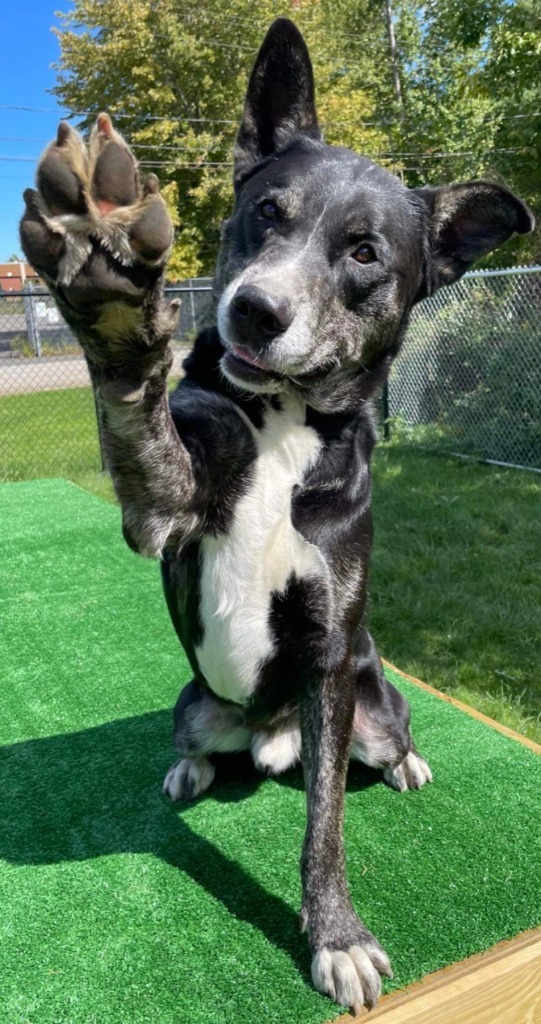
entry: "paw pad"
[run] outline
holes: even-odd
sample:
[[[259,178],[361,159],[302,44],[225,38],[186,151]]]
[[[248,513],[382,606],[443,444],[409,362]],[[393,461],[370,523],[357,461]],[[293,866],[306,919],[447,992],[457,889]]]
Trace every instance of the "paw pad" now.
[[[78,133],[67,122],[60,122],[56,139],[44,152],[37,169],[37,192],[25,192],[27,209],[21,225],[21,241],[28,259],[53,283],[68,287],[88,263],[92,264],[96,247],[107,252],[123,267],[145,266],[161,268],[166,261],[173,235],[171,222],[164,202],[159,193],[159,183],[156,175],[149,175],[141,187],[136,161],[127,143],[113,127],[109,114],[100,114],[92,131],[87,149]],[[85,276],[92,280],[92,266]],[[118,291],[116,280],[113,290]]]

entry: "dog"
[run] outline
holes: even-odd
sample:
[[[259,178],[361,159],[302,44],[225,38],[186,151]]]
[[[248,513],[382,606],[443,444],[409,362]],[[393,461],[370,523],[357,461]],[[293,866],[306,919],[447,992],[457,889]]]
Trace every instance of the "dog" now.
[[[431,780],[431,770],[412,742],[408,702],[385,678],[375,645],[363,622],[371,541],[370,460],[375,438],[371,401],[399,351],[413,304],[459,278],[478,259],[513,235],[533,229],[531,211],[505,187],[482,181],[411,190],[371,160],[323,142],[316,115],[312,66],[302,35],[288,19],[278,19],[269,29],[252,72],[234,154],[235,209],[224,226],[216,274],[217,324],[201,332],[184,364],[185,375],[168,402],[169,343],[179,308],[162,300],[164,273],[172,238],[171,224],[154,174],[140,184],[135,159],[105,113],[99,116],[86,149],[77,133],[64,122],[38,165],[37,190],[27,189],[20,238],[28,259],[47,282],[59,308],[83,346],[96,396],[104,452],[122,510],[124,536],[131,549],[160,560],[165,597],[174,626],[192,667],[193,680],[181,693],[174,710],[174,740],[179,757],[165,777],[164,790],[173,800],[190,800],[207,791],[215,775],[212,753],[250,750],[257,767],[276,775],[301,759],[307,791],[307,826],[302,855],[302,927],[309,935],[314,987],[356,1012],[376,1004],[383,975],[393,977],[388,957],[353,909],[346,881],[343,840],[344,789],[350,757],[382,770],[385,781],[397,790],[419,789]]]

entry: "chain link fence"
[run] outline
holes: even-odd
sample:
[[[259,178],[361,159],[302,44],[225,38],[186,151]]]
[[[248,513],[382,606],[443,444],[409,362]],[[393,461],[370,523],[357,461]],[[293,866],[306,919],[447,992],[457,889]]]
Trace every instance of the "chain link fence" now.
[[[391,434],[408,443],[531,468],[541,469],[541,267],[470,273],[455,285],[422,302],[414,311],[402,352],[391,373],[386,401]],[[80,482],[101,469],[94,400],[82,353],[46,290],[0,294],[0,480],[61,476]],[[165,290],[169,297],[182,297],[181,317],[174,345],[173,381],[180,374],[182,361],[197,331],[213,318],[211,279],[202,277]]]
[[[63,476],[76,481],[84,481],[86,475],[99,472],[102,467],[97,430],[94,400],[86,365],[80,348],[45,288],[22,292],[0,293],[0,481],[12,481],[40,477]],[[190,280],[166,289],[168,298],[182,298],[180,321],[173,344],[174,356],[171,380],[179,379],[183,360],[198,330],[211,320],[213,307],[210,277]]]
[[[388,385],[387,414],[391,418],[390,431],[404,441],[462,455],[534,469],[541,469],[541,267],[471,272],[454,285],[441,290],[415,308],[401,353],[394,365]]]

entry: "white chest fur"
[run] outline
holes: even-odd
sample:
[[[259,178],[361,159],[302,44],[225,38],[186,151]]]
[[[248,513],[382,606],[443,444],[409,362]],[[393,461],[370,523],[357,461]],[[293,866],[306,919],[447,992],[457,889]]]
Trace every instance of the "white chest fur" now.
[[[306,472],[316,461],[321,443],[316,431],[304,425],[305,407],[298,399],[288,396],[282,399],[283,408],[279,412],[269,407],[262,430],[253,430],[258,454],[249,488],[237,503],[229,533],[205,538],[202,544],[201,613],[204,630],[203,642],[196,652],[199,665],[211,689],[219,696],[241,703],[249,698],[257,681],[258,668],[262,661],[272,655],[275,641],[268,623],[272,592],[283,592],[292,573],[299,577],[328,575],[326,565],[319,549],[305,540],[294,528],[291,518],[291,497],[294,486],[301,483]]]

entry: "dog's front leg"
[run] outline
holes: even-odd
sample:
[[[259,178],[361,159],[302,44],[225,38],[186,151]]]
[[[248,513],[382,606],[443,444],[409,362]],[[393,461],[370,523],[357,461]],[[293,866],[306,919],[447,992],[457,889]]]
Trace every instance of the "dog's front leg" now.
[[[166,545],[179,546],[196,530],[201,513],[189,453],[177,435],[168,407],[167,374],[173,359],[168,343],[178,319],[178,309],[162,300],[165,267],[173,230],[155,175],[140,183],[135,158],[107,115],[101,114],[93,130],[88,151],[77,133],[64,122],[40,161],[37,174],[38,191],[25,191],[26,210],[21,225],[21,242],[26,255],[46,281],[59,308],[83,347],[95,392],[105,456],[123,512],[124,533],[129,544],[141,554],[159,556]]]
[[[358,1013],[364,1004],[373,1007],[380,995],[380,975],[392,976],[388,957],[354,912],[346,881],[343,834],[344,800],[355,700],[355,659],[351,657],[324,678],[301,707],[302,752],[307,794],[308,821],[302,856],[303,903],[301,915],[302,928],[307,930],[312,954],[312,976],[315,988]]]

